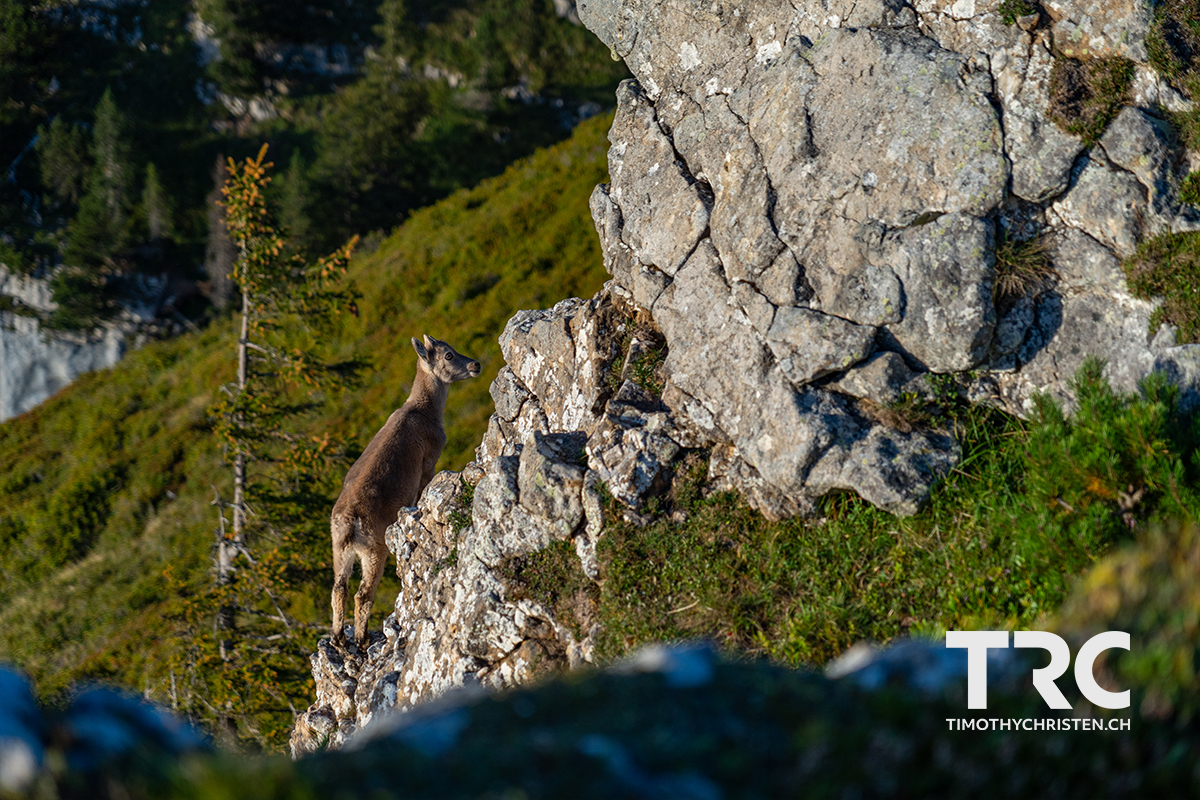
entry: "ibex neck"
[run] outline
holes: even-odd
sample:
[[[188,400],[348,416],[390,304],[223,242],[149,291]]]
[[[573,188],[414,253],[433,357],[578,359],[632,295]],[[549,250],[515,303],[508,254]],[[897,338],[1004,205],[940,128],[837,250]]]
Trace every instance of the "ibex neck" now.
[[[406,403],[410,407],[434,417],[441,421],[448,393],[448,385],[427,370],[427,368],[418,360],[418,367],[412,391]]]

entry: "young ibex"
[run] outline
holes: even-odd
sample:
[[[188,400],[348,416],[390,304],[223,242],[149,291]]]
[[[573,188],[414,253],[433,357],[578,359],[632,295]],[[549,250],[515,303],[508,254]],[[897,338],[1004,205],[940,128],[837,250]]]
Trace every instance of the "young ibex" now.
[[[443,413],[450,383],[480,375],[480,363],[458,353],[448,344],[424,335],[424,343],[411,339],[418,356],[418,367],[411,394],[402,407],[394,411],[347,473],[331,515],[334,579],[332,594],[332,636],[335,643],[344,646],[345,608],[349,581],[356,557],[361,560],[361,582],[355,595],[354,638],[360,650],[365,648],[374,597],[389,555],[384,539],[386,528],[397,520],[399,508],[413,506],[433,476],[436,464],[446,442]]]

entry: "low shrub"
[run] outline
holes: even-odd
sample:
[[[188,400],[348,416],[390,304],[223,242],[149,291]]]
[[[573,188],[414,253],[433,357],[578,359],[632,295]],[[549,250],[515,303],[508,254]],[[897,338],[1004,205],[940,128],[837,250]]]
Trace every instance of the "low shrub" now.
[[[1200,530],[1194,522],[1174,521],[1145,529],[1135,546],[1128,546],[1102,561],[1092,570],[1059,614],[1056,627],[1077,647],[1093,635],[1110,629],[1130,633],[1130,649],[1110,651],[1104,667],[1121,687],[1135,687],[1134,706],[1144,718],[1191,723],[1200,715]]]
[[[1177,329],[1177,343],[1200,343],[1200,233],[1191,232],[1179,234],[1167,233],[1142,241],[1134,254],[1124,264],[1129,287],[1134,296],[1144,299],[1161,299],[1161,304],[1151,318],[1152,333],[1165,321]]]
[[[1181,184],[1180,191],[1180,198],[1182,202],[1192,205],[1200,206],[1200,172],[1193,172],[1186,176]]]
[[[1039,5],[1028,0],[1002,0],[997,8],[997,12],[1000,16],[1002,21],[1007,25],[1014,25],[1019,18],[1040,12]]]
[[[1050,101],[1047,111],[1048,116],[1065,132],[1082,138],[1087,146],[1093,145],[1129,99],[1128,95],[1134,72],[1134,63],[1117,55],[1083,60],[1062,57],[1056,58],[1051,74],[1049,87]]]
[[[1200,77],[1200,6],[1192,0],[1163,0],[1155,11],[1155,16],[1146,38],[1146,45],[1149,62],[1152,66],[1190,97],[1200,98],[1195,85],[1190,79]]]

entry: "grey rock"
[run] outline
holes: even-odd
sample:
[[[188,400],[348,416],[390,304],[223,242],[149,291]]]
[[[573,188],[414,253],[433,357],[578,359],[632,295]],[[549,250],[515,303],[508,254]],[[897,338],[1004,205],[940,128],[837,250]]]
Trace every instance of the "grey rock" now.
[[[992,227],[986,221],[956,213],[943,215],[934,222],[904,230],[891,236],[891,263],[903,286],[904,308],[902,321],[886,327],[901,347],[931,371],[946,372],[971,369],[986,357],[995,325],[992,285],[995,258]]]
[[[1100,292],[1080,292],[1063,296],[1056,293],[1041,295],[1035,304],[1035,320],[1017,355],[1022,367],[1018,373],[999,376],[1002,395],[1011,411],[1024,414],[1032,410],[1032,396],[1044,391],[1070,408],[1075,405],[1068,384],[1087,357],[1099,357],[1107,362],[1105,374],[1114,388],[1122,392],[1136,392],[1138,381],[1153,370],[1163,343],[1154,341],[1149,333],[1149,320],[1153,307],[1150,303]]]
[[[849,370],[842,376],[827,385],[830,389],[859,398],[869,400],[880,405],[892,404],[899,400],[905,391],[918,391],[916,382],[921,375],[908,367],[902,357],[898,353],[884,351],[875,354],[861,364]]]
[[[1034,301],[1028,297],[1019,297],[1010,304],[999,314],[992,346],[992,368],[1004,367],[1010,369],[1015,367],[1015,361],[1005,358],[1014,354],[1024,341],[1027,334],[1034,321]]]
[[[992,56],[992,68],[1004,112],[1005,150],[1012,163],[1012,193],[1033,202],[1040,202],[1060,194],[1067,186],[1074,161],[1083,148],[1082,140],[1060,130],[1047,116],[1049,101],[1049,79],[1054,60],[1047,43],[1040,39],[1029,46],[1029,57],[1013,56],[1003,50]]]
[[[757,279],[757,285],[762,294],[775,306],[804,305],[811,299],[812,291],[805,280],[804,271],[790,250],[784,249]]]
[[[634,302],[644,309],[649,310],[670,282],[670,278],[655,268],[641,267],[634,272],[632,278],[632,291]]]
[[[117,326],[108,326],[89,333],[65,333],[44,330],[36,318],[0,311],[0,422],[32,409],[85,373],[111,366],[121,359],[127,350],[126,331]]]
[[[511,422],[517,418],[525,401],[529,398],[531,394],[514,374],[509,366],[505,366],[499,373],[489,389],[495,405],[496,413],[506,421]]]
[[[1147,191],[1151,207],[1156,213],[1171,214],[1171,205],[1176,204],[1178,152],[1166,123],[1152,118],[1139,109],[1126,107],[1110,125],[1100,140],[1100,144],[1112,163],[1132,173]]]
[[[778,360],[780,369],[795,384],[800,385],[827,374],[844,370],[866,357],[874,348],[875,328],[857,325],[840,318],[803,308],[789,306],[778,309],[766,337],[769,345]]]
[[[813,466],[805,483],[814,494],[823,494],[840,489],[852,490],[864,499],[889,512],[903,516],[915,514],[928,496],[930,487],[959,461],[958,444],[951,435],[936,432],[916,431],[906,434],[875,425],[861,438],[856,440],[848,447],[830,448]]]
[[[1127,257],[1133,253],[1141,234],[1139,220],[1147,217],[1147,192],[1135,176],[1127,172],[1113,170],[1094,157],[1085,157],[1077,168],[1077,175],[1069,191],[1051,206],[1050,211],[1064,227],[1074,227],[1088,234],[1121,257]]]
[[[581,433],[567,434],[543,434],[535,431],[532,441],[526,444],[520,456],[518,481],[521,504],[534,515],[545,521],[552,529],[556,538],[565,539],[571,536],[583,519],[582,491],[585,469],[582,463],[587,437]]]
[[[609,184],[600,184],[594,189],[589,201],[589,206],[602,246],[605,268],[622,286],[631,285],[635,261],[632,249],[620,239],[620,233],[623,221],[620,210],[609,193]]]
[[[1147,59],[1145,39],[1153,19],[1154,0],[1048,0],[1042,5],[1055,21],[1052,30],[1056,49],[1067,57],[1080,58],[1111,55],[1119,55],[1144,63]]]
[[[605,417],[587,444],[588,464],[614,497],[631,508],[638,508],[680,451],[680,445],[671,437],[675,426],[659,401],[647,392],[626,380],[605,408]]]
[[[1074,228],[1066,228],[1054,237],[1049,248],[1048,256],[1063,288],[1076,291],[1098,291],[1116,294],[1126,294],[1125,276],[1119,261],[1110,250],[1082,231]]]
[[[764,336],[768,334],[775,317],[776,310],[773,304],[750,283],[738,281],[732,285],[732,294],[734,301],[746,316],[757,332]]]
[[[708,476],[714,491],[738,491],[749,504],[769,520],[776,521],[800,515],[810,514],[816,509],[812,498],[784,491],[764,480],[758,472],[737,454],[736,448],[728,444],[715,446],[711,452]]]
[[[668,275],[674,275],[709,225],[709,209],[699,187],[686,171],[680,169],[672,142],[660,129],[654,109],[635,82],[625,80],[618,89],[618,111],[609,137],[614,143],[609,152],[609,170],[612,181],[609,195],[621,212],[623,241],[636,252],[643,263],[656,266]]]

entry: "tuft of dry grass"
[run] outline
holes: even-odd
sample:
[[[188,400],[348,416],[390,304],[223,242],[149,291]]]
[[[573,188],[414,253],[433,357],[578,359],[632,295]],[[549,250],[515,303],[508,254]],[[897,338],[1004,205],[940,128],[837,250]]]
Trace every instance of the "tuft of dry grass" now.
[[[1010,240],[1001,232],[997,246],[994,291],[995,298],[999,301],[1009,301],[1038,293],[1054,277],[1054,271],[1049,262],[1047,241],[1041,236],[1022,241]]]

